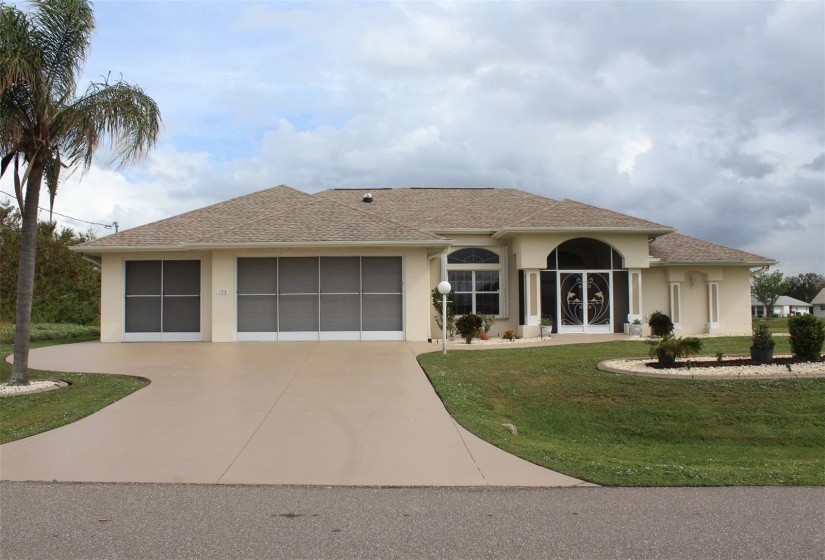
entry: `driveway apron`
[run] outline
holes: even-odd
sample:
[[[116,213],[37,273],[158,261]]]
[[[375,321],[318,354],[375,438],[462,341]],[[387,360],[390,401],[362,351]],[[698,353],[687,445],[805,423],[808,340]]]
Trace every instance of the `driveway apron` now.
[[[30,366],[46,370],[119,373],[147,377],[153,382],[145,388],[83,420],[55,430],[0,446],[0,477],[4,480],[54,480],[63,481],[334,485],[575,486],[587,483],[525,462],[482,441],[463,429],[449,416],[417,362],[412,346],[405,342],[284,342],[280,343],[164,343],[118,344],[87,343],[48,347],[31,351]]]

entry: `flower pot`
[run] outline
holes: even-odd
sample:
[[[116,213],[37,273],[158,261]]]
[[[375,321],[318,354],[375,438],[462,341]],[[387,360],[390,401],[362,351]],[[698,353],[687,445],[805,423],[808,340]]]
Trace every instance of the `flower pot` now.
[[[550,338],[552,333],[552,326],[541,326],[541,337],[544,338]]]
[[[755,362],[762,364],[767,364],[773,362],[773,355],[774,351],[773,348],[765,349],[759,349],[751,348],[750,351],[751,359]]]
[[[636,338],[641,337],[643,330],[643,325],[641,324],[631,324],[630,327],[630,332],[631,336],[636,337]]]
[[[676,361],[676,355],[669,355],[666,350],[661,349],[657,351],[657,359],[660,367],[665,368],[671,368],[675,367]]]
[[[484,341],[489,340],[491,336],[489,332],[482,332],[479,336],[480,339]]]

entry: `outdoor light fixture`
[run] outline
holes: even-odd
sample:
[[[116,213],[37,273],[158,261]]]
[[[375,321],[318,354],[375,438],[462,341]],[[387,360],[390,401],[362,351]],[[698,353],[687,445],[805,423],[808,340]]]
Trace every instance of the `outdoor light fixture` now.
[[[442,297],[442,321],[443,353],[446,357],[447,348],[446,350],[447,332],[447,296],[451,291],[452,288],[450,283],[445,280],[438,284],[437,288]]]
[[[694,287],[696,285],[697,281],[697,275],[694,273],[692,273],[690,277],[691,288],[692,287]]]

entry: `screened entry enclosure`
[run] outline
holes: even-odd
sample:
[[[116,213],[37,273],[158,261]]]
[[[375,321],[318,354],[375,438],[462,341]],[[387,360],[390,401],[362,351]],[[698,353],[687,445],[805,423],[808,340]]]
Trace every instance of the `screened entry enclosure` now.
[[[259,340],[403,340],[403,301],[402,262],[400,257],[273,257],[269,258],[237,258],[237,339],[242,341]]]
[[[622,268],[622,258],[612,247],[598,240],[580,238],[568,241],[562,244],[547,257],[547,269],[541,272],[542,315],[553,318],[557,333],[600,333],[621,332],[623,324],[615,318],[626,317],[628,312],[627,271]]]
[[[201,325],[200,276],[200,260],[146,260],[146,261],[125,261],[124,341],[202,341]]]

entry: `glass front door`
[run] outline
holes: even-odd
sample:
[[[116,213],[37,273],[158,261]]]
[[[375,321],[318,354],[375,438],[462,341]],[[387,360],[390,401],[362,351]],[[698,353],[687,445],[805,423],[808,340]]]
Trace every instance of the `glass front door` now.
[[[559,326],[559,332],[564,333],[583,332],[581,333],[611,332],[611,272],[580,271],[582,272],[559,272],[558,288]]]

